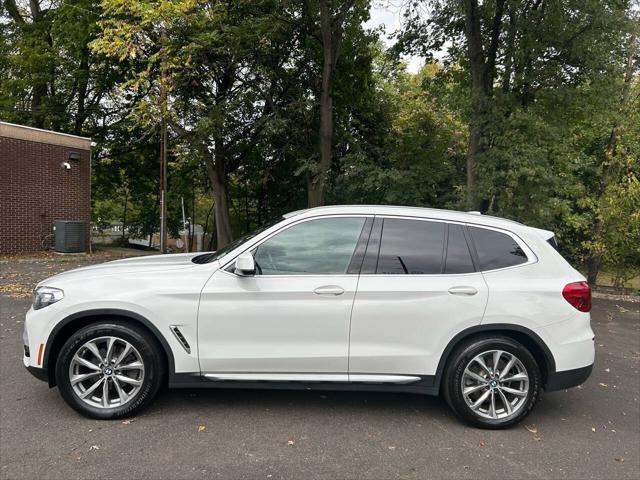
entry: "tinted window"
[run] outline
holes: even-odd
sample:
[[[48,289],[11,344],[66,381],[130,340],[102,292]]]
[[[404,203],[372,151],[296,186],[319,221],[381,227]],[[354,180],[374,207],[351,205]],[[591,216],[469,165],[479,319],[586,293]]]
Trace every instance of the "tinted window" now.
[[[449,231],[445,267],[445,273],[456,274],[474,272],[474,267],[467,243],[464,235],[462,226],[451,224],[449,227]]]
[[[376,273],[381,274],[440,274],[442,270],[442,256],[443,252],[445,224],[436,222],[392,219],[385,219],[383,224],[380,249]]]
[[[471,233],[479,259],[481,270],[489,270],[507,267],[525,263],[527,259],[526,255],[513,238],[508,235],[498,232],[481,228],[470,227]]]
[[[257,248],[254,254],[256,265],[256,274],[269,275],[318,274],[345,274],[347,269],[366,218],[324,218],[305,222],[295,225],[268,239]]]

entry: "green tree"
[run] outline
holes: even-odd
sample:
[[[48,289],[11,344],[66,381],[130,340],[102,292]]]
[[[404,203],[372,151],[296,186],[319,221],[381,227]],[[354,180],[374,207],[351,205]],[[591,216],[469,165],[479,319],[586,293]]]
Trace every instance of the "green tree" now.
[[[1,15],[7,20],[0,25],[0,36],[3,40],[0,67],[0,117],[9,121],[81,135],[101,135],[100,131],[106,116],[112,113],[106,103],[120,74],[117,68],[103,57],[92,52],[88,46],[98,32],[96,21],[100,14],[100,3],[95,0],[67,0],[63,3],[47,2],[36,0],[30,1],[27,6],[14,0],[3,0]]]
[[[496,120],[509,119],[520,110],[526,111],[540,101],[540,97],[560,89],[565,91],[620,68],[622,38],[629,22],[630,2],[589,0],[569,0],[549,2],[543,0],[507,2],[503,0],[480,2],[476,0],[454,1],[434,1],[426,0],[407,10],[405,30],[400,39],[399,48],[428,55],[448,44],[446,64],[462,66],[467,76],[468,124],[466,207],[474,209],[486,209],[491,200],[487,195],[480,174],[487,175],[486,163],[491,163],[494,152]],[[555,95],[555,100],[562,99],[561,95]]]

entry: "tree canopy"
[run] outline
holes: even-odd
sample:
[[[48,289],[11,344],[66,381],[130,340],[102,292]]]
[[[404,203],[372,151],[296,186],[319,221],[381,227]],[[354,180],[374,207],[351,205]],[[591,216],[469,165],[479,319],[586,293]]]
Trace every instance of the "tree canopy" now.
[[[365,28],[372,2],[364,0],[37,0],[1,0],[0,5],[0,119],[94,138],[93,215],[97,223],[123,222],[131,235],[147,235],[158,230],[159,140],[161,120],[169,124],[169,227],[175,234],[182,224],[182,199],[191,222],[202,224],[211,235],[212,249],[287,211],[328,203],[375,203],[478,210],[556,231],[563,254],[595,282],[602,267],[612,272],[618,286],[640,272],[640,49],[638,8],[629,0],[418,0],[402,4],[402,25],[388,48],[383,30]],[[402,60],[404,55],[420,56],[424,67],[413,73]]]

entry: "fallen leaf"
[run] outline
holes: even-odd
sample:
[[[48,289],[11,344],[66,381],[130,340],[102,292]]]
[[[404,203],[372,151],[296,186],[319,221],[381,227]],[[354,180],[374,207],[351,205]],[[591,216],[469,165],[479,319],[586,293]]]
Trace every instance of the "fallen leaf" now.
[[[622,457],[615,457],[615,461],[619,462],[620,463],[624,463],[624,458]]]
[[[525,425],[525,428],[530,432],[536,434],[538,431],[536,426],[534,425]]]
[[[28,298],[32,296],[32,289],[27,286],[23,284],[17,283],[9,283],[0,285],[0,293],[4,294],[11,298]]]
[[[198,428],[198,433],[203,432],[205,431],[206,427],[203,425],[199,425]]]

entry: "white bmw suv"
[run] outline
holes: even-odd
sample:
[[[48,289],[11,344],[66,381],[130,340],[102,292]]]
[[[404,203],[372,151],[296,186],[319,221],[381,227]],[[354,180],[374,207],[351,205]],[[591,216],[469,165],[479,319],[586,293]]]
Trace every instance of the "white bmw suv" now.
[[[38,284],[24,329],[24,364],[32,374],[58,388],[70,406],[86,416],[108,419],[130,416],[149,403],[163,383],[171,387],[280,388],[391,391],[443,395],[457,416],[478,427],[499,428],[515,424],[530,412],[542,392],[577,386],[590,376],[594,360],[594,335],[590,327],[591,293],[582,275],[569,265],[556,250],[553,233],[503,219],[454,211],[388,206],[330,206],[294,212],[214,253],[153,256],[115,261],[61,273]]]

